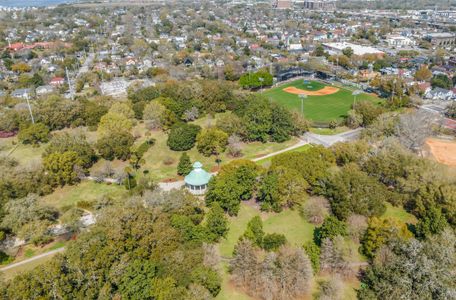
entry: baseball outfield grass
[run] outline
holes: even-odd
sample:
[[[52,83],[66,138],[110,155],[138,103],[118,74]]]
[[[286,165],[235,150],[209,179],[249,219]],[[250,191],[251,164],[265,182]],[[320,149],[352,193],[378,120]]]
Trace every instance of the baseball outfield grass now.
[[[325,95],[310,95],[303,99],[303,109],[304,117],[315,122],[341,121],[346,115],[351,108],[355,100],[355,96],[352,95],[353,91],[347,88],[338,88],[337,92]],[[330,85],[316,81],[306,81],[301,79],[276,87],[264,92],[264,96],[272,101],[282,105],[289,109],[301,112],[301,100],[298,94],[291,93],[283,90],[289,88],[295,88],[300,90],[313,92],[322,90],[326,87],[333,87]],[[382,100],[371,94],[362,93],[356,96],[356,101],[372,101],[378,103]]]

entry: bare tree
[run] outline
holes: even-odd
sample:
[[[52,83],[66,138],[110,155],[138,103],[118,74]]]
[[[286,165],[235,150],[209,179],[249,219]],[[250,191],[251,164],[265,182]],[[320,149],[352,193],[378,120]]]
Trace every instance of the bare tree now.
[[[228,154],[232,156],[233,157],[240,157],[242,154],[242,150],[241,143],[242,145],[241,139],[240,137],[236,135],[233,135],[228,138],[228,147],[227,145]]]
[[[312,271],[309,259],[302,249],[285,246],[281,247],[277,253],[273,252],[265,253],[261,250],[253,247],[250,241],[246,240],[242,240],[237,244],[235,257],[230,265],[233,278],[236,284],[241,286],[248,290],[252,296],[262,299],[277,299],[282,300],[295,298],[309,292],[309,286],[312,276]]]
[[[355,242],[359,242],[360,239],[366,230],[368,226],[367,222],[367,218],[365,216],[359,215],[354,214],[349,217],[347,221],[348,227],[348,231],[350,236]]]
[[[305,203],[302,208],[302,213],[307,220],[311,223],[315,225],[322,225],[324,218],[328,215],[330,210],[330,206],[328,200],[322,197],[313,197],[309,199]]]
[[[411,150],[422,154],[421,148],[427,138],[432,135],[433,131],[433,126],[438,123],[438,119],[435,115],[430,113],[423,110],[420,110],[415,113],[401,115],[395,131],[396,135],[403,146]]]
[[[196,120],[199,116],[199,113],[198,108],[197,108],[193,106],[194,107],[192,107],[184,112],[183,116],[185,121],[192,121]]]
[[[345,276],[351,275],[351,270],[349,265],[347,261],[346,261],[344,257],[344,253],[340,246],[340,243],[334,241],[328,238],[327,238],[322,241],[320,260],[320,267],[321,271],[326,272],[339,274]]]
[[[317,297],[320,300],[339,300],[343,298],[343,290],[344,286],[342,281],[340,277],[336,275],[331,277],[328,281],[323,281],[320,285],[320,290]]]

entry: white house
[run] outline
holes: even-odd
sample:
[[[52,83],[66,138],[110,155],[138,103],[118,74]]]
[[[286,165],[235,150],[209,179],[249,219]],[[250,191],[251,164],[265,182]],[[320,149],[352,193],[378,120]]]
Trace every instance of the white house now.
[[[386,41],[390,47],[394,47],[399,48],[403,47],[414,46],[416,45],[416,41],[410,38],[399,35],[391,35],[386,38]]]
[[[425,96],[427,99],[438,100],[450,100],[455,96],[453,92],[453,91],[440,88],[437,87],[429,91],[425,94]]]
[[[45,86],[40,86],[36,88],[36,95],[39,96],[40,96],[52,93],[54,91],[54,87],[51,85],[43,85]]]

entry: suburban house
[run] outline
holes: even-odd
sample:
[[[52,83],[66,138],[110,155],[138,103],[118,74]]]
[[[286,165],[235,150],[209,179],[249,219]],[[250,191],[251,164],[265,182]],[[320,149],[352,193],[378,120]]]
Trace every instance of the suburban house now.
[[[17,89],[15,90],[11,93],[11,97],[16,98],[26,99],[32,96],[32,89],[30,88],[25,88],[21,89]]]
[[[427,99],[438,100],[451,100],[455,96],[452,90],[448,90],[441,88],[437,87],[429,91],[425,94],[425,96]]]
[[[41,86],[37,87],[35,91],[37,96],[40,96],[52,93],[54,90],[54,86],[50,85],[43,85],[45,86]]]
[[[65,83],[65,79],[62,77],[55,77],[51,79],[50,84],[50,85],[55,86],[59,86],[64,84]]]

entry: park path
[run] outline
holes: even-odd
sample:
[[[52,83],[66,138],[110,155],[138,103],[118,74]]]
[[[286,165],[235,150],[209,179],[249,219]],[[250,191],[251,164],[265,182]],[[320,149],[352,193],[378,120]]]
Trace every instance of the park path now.
[[[0,268],[0,272],[15,268],[22,265],[27,264],[36,260],[38,260],[45,257],[57,254],[58,253],[63,252],[65,249],[65,247],[63,247],[51,251],[40,254],[28,259],[15,263],[8,265],[2,268]]]
[[[278,151],[269,154],[264,156],[252,159],[254,162],[271,157],[278,155],[285,152],[294,150],[307,144],[318,144],[323,146],[328,147],[338,142],[350,141],[358,138],[359,134],[362,129],[358,129],[352,130],[335,135],[320,135],[312,133],[307,133],[301,137],[299,142],[294,145]],[[50,251],[22,261],[0,268],[0,272],[20,266],[31,262],[47,256],[53,255],[60,252],[62,252],[66,249],[63,247],[58,249]],[[158,184],[160,188],[165,191],[169,191],[173,189],[178,189],[185,185],[184,181],[178,181],[174,182],[162,182]],[[93,180],[93,178],[88,178],[86,179]],[[213,173],[214,175],[217,173]]]
[[[325,147],[329,147],[338,142],[343,142],[355,140],[359,137],[362,128],[359,128],[334,135],[321,135],[309,132],[300,137],[300,141],[294,145],[284,149],[271,153],[267,155],[252,159],[251,160],[255,162],[275,156],[285,152],[294,150],[307,144],[313,144],[322,145]],[[178,189],[184,186],[186,182],[182,181],[168,182],[162,182],[158,184],[161,189],[165,191],[169,191],[173,189]],[[216,175],[216,172],[211,174]]]

